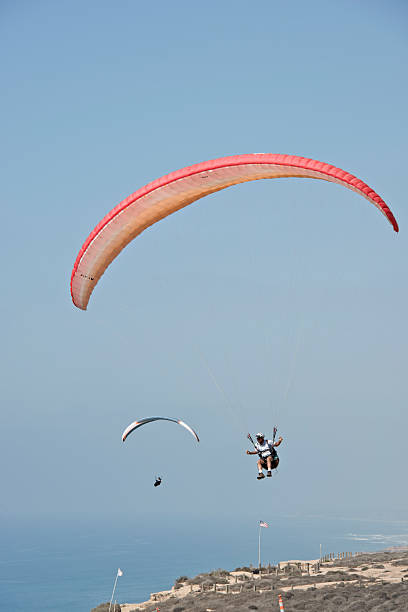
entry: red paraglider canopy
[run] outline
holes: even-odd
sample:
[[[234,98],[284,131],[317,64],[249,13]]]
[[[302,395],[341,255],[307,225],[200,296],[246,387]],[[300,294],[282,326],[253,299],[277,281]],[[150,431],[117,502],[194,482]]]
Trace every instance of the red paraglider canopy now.
[[[127,244],[148,227],[174,212],[205,196],[236,184],[265,178],[298,177],[321,179],[340,184],[360,194],[377,207],[393,226],[394,230],[398,233],[398,225],[390,209],[380,196],[361,180],[350,174],[329,164],[297,156],[277,154],[246,154],[207,161],[175,171],[144,186],[115,207],[104,217],[87,238],[76,259],[71,276],[71,293],[73,302],[78,308],[86,310],[93,289],[108,266]]]

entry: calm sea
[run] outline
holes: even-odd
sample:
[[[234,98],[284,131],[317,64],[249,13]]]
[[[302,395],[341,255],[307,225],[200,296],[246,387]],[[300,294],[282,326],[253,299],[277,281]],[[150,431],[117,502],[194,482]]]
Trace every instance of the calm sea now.
[[[114,580],[119,566],[123,571],[123,576],[119,578],[115,598],[120,602],[138,602],[148,599],[151,592],[168,589],[179,575],[194,575],[200,572],[218,568],[233,569],[237,566],[257,563],[258,545],[258,520],[237,521],[232,517],[218,520],[202,519],[170,519],[165,522],[138,518],[126,524],[115,521],[97,523],[93,521],[55,522],[42,520],[30,521],[3,521],[0,530],[0,609],[16,612],[89,612],[92,607],[110,599]],[[408,545],[408,525],[356,521],[289,518],[276,518],[267,529],[262,529],[262,559],[265,563],[288,559],[318,558],[321,544],[324,552],[353,551],[374,551],[393,545]]]

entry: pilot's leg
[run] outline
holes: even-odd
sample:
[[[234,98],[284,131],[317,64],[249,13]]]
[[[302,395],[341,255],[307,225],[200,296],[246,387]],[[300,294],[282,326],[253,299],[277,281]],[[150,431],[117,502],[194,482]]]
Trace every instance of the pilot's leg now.
[[[262,470],[263,468],[263,463],[262,459],[259,459],[257,463],[258,469],[258,474],[257,479],[261,479],[265,477]]]

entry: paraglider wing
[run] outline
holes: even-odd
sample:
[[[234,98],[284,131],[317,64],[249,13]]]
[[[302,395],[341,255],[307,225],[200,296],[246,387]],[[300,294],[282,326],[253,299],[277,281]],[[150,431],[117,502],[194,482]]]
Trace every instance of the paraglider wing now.
[[[125,429],[122,435],[122,441],[124,442],[130,433],[131,433],[140,427],[148,423],[160,420],[170,421],[180,425],[187,429],[195,438],[199,443],[199,438],[196,432],[188,425],[179,419],[167,417],[149,417],[132,423]]]
[[[184,422],[180,420],[178,420],[178,424],[184,427],[196,438],[197,442],[199,442],[199,438],[197,434],[189,425]]]
[[[76,259],[71,276],[71,293],[73,302],[78,308],[86,310],[91,295],[98,281],[108,266],[128,243],[150,226],[174,212],[205,196],[236,184],[265,178],[298,177],[321,179],[340,184],[363,196],[381,211],[397,233],[398,225],[390,209],[380,196],[361,180],[350,174],[329,164],[297,156],[276,154],[247,154],[212,160],[181,169],[154,181],[141,188],[111,210],[93,230],[83,245]]]

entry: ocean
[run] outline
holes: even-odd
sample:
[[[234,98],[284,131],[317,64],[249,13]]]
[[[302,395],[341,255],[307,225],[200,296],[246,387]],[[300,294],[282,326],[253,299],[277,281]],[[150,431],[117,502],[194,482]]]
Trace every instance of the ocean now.
[[[109,601],[118,567],[124,572],[118,580],[115,598],[118,602],[136,603],[148,599],[151,593],[169,588],[180,575],[189,576],[219,568],[230,570],[242,565],[257,564],[258,552],[258,520],[242,520],[232,516],[218,519],[181,517],[154,520],[150,517],[143,518],[137,517],[125,524],[115,518],[110,521],[78,520],[3,520],[0,530],[0,610],[19,612],[88,612],[102,601]],[[339,519],[284,517],[271,518],[259,515],[259,520],[268,520],[269,527],[261,530],[261,555],[263,563],[275,563],[281,560],[319,558],[321,543],[322,553],[350,551],[373,551],[396,545],[408,545],[408,524]]]

